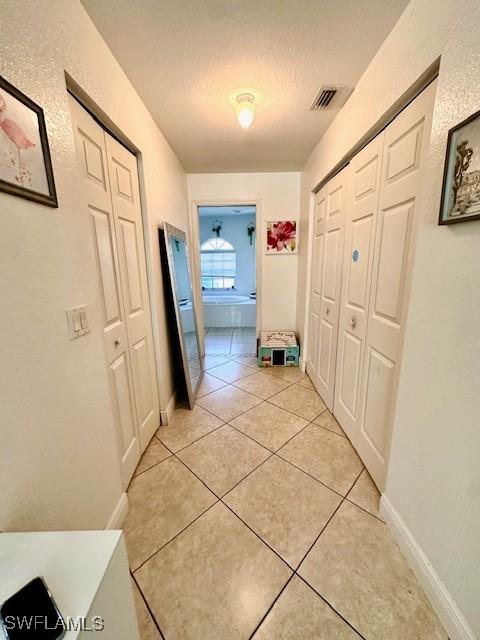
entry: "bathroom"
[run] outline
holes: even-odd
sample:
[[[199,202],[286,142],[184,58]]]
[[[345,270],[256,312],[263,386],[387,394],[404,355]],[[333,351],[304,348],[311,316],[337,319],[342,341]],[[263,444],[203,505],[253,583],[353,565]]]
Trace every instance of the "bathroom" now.
[[[205,354],[210,355],[254,355],[256,350],[256,205],[231,205],[229,206],[199,206],[200,263],[201,267],[203,313],[205,330]]]

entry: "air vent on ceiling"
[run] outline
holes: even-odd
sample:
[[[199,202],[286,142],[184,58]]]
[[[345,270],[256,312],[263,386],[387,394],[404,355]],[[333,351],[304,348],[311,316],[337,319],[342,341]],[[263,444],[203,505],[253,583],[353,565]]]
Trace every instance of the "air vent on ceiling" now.
[[[351,92],[345,86],[327,86],[323,85],[319,90],[315,98],[310,107],[310,110],[326,110],[334,99],[334,106],[337,108],[342,107]]]

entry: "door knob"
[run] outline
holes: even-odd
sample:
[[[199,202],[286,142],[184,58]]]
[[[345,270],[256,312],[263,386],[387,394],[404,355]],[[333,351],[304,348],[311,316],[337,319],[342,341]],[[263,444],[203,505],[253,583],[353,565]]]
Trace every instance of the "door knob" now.
[[[356,322],[355,318],[351,318],[349,322],[350,326],[353,328],[355,328],[356,324]]]
[[[330,310],[327,306],[326,310],[326,314],[327,316],[330,312]]]
[[[114,341],[114,345],[117,346],[119,346],[121,344],[121,340],[119,339],[115,339]]]

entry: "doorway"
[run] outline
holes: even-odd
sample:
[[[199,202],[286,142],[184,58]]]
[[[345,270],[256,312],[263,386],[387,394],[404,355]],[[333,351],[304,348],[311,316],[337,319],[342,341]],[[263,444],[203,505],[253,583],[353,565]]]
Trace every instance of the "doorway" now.
[[[235,358],[241,356],[256,356],[256,302],[257,291],[256,262],[256,204],[251,204],[231,205],[198,205],[198,228],[199,232],[200,272],[205,342],[205,355],[217,355]]]

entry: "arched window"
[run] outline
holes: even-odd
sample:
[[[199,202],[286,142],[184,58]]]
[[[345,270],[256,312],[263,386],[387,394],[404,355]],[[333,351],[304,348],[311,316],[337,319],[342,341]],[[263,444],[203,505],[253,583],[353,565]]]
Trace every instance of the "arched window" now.
[[[202,288],[206,290],[223,290],[230,289],[235,287],[236,273],[236,253],[233,246],[228,242],[219,237],[215,237],[208,240],[201,245],[201,260]]]

